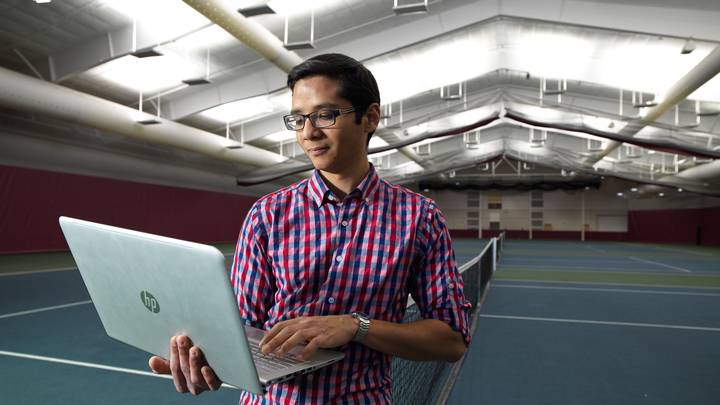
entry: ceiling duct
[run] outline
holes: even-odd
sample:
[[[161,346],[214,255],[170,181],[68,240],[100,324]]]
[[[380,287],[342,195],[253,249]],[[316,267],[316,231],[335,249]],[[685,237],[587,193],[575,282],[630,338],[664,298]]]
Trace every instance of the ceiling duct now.
[[[663,99],[658,105],[649,108],[644,115],[628,123],[618,134],[619,136],[633,137],[642,129],[659,118],[664,113],[681,101],[719,73],[720,73],[720,46],[717,46],[699,63],[668,90]],[[622,144],[617,141],[611,141],[603,151],[589,158],[586,163],[591,165],[596,163],[616,149]]]
[[[187,4],[224,29],[243,43],[274,64],[284,72],[289,72],[291,68],[304,60],[295,53],[287,50],[281,41],[259,23],[243,16],[237,12],[237,7],[232,1],[224,0],[182,0]]]
[[[231,142],[217,135],[148,114],[141,113],[135,109],[58,85],[30,77],[4,68],[0,68],[0,105],[13,109],[33,113],[95,128],[139,140],[182,149],[198,153],[225,161],[254,166],[268,166],[285,160],[282,156],[250,145],[244,145],[242,149],[230,150]],[[137,122],[144,119],[159,120],[158,124],[145,126]]]

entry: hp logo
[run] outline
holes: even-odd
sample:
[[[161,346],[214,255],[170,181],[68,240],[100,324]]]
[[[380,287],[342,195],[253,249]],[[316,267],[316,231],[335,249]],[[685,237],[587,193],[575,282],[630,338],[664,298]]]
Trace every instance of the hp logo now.
[[[160,309],[159,303],[153,295],[146,291],[141,291],[140,297],[143,304],[148,310],[154,313],[159,313]]]

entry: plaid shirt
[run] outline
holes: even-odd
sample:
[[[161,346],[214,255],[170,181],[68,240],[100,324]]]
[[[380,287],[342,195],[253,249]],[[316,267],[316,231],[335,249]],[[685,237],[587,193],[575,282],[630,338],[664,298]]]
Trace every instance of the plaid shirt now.
[[[231,278],[241,315],[248,324],[268,330],[278,322],[302,316],[349,314],[355,311],[366,313],[370,318],[398,323],[403,320],[409,293],[418,305],[422,317],[445,321],[469,343],[467,311],[469,305],[464,298],[462,280],[457,269],[448,231],[441,213],[432,200],[380,179],[372,165],[364,180],[340,203],[315,170],[311,177],[259,199],[248,213],[239,236]],[[272,385],[264,398],[244,391],[239,399],[242,404],[350,403],[355,404],[391,403],[391,357],[352,341],[341,349],[346,355],[342,361],[285,383]]]

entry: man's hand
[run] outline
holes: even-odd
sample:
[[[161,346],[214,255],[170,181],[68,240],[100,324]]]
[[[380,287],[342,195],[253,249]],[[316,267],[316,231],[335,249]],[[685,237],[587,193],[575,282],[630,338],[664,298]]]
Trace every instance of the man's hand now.
[[[173,336],[170,340],[170,361],[157,356],[152,356],[149,360],[149,365],[153,372],[160,374],[172,374],[175,387],[178,392],[183,393],[190,392],[194,395],[198,395],[204,391],[209,390],[215,391],[220,388],[222,383],[217,377],[214,372],[205,359],[203,353],[199,348],[192,345],[192,341],[186,336],[185,335]]]
[[[358,328],[358,322],[350,315],[333,315],[331,316],[319,316],[301,317],[277,323],[265,336],[260,343],[262,352],[266,354],[273,353],[279,356],[283,356],[295,347],[302,344],[307,345],[299,354],[300,359],[307,359],[320,348],[332,348],[344,345],[351,341]]]

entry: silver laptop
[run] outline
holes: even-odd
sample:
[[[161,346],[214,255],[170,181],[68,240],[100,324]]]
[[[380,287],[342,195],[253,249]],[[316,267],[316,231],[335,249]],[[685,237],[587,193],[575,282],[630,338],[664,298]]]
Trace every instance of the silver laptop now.
[[[169,341],[173,335],[186,334],[202,349],[208,362],[222,381],[238,388],[262,395],[269,385],[288,380],[341,360],[345,355],[338,351],[320,350],[310,359],[302,361],[294,357],[303,348],[297,347],[284,358],[259,353],[258,344],[265,332],[245,325],[239,314],[236,298],[231,288],[223,254],[214,247],[60,216],[59,222],[85,284],[105,329],[110,337],[168,359]]]

